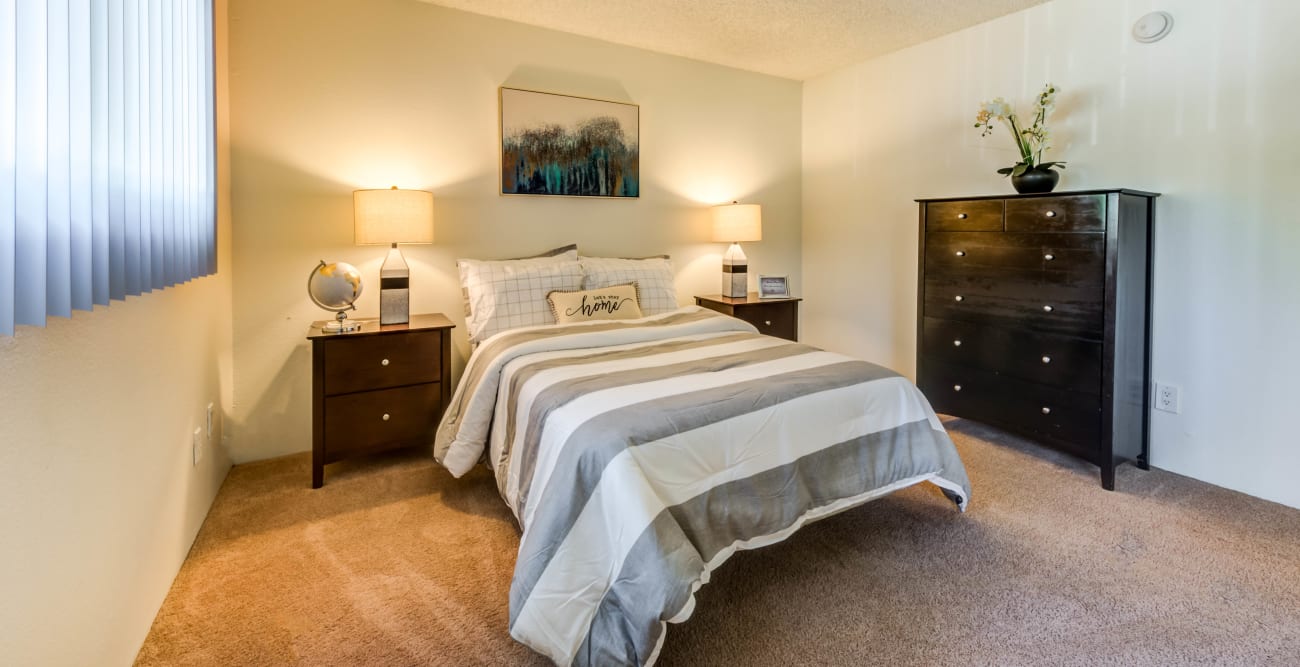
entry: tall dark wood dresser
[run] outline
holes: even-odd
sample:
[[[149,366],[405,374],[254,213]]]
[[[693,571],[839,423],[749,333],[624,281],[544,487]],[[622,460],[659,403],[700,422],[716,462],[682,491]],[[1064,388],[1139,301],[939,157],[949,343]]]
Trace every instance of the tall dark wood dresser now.
[[[989,423],[1091,461],[1100,467],[1103,488],[1114,490],[1115,466],[1130,460],[1145,469],[1148,465],[1148,409],[1150,400],[1151,260],[1156,193],[1117,189],[1029,195],[917,200],[920,205],[920,264],[918,310],[917,383],[938,412]]]

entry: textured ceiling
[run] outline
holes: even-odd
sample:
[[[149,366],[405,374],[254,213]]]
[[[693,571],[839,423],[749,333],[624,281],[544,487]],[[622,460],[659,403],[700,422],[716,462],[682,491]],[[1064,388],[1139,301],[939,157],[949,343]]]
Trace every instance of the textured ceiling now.
[[[803,80],[1047,1],[1036,0],[424,0],[434,4],[655,51],[793,79]]]

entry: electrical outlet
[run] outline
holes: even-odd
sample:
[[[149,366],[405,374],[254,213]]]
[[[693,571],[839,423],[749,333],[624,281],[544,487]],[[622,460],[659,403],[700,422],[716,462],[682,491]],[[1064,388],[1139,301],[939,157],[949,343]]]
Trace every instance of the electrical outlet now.
[[[1177,414],[1181,412],[1180,393],[1180,387],[1167,383],[1157,382],[1155,392],[1155,409]]]
[[[202,428],[196,427],[193,432],[192,441],[193,465],[197,465],[203,457],[204,451],[204,442]]]
[[[206,410],[206,441],[210,443],[212,441],[214,422],[214,403],[208,403]]]

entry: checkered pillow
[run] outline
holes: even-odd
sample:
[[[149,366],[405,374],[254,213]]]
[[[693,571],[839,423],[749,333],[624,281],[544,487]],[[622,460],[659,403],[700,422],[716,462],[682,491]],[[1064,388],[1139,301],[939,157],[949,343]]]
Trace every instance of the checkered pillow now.
[[[541,263],[570,261],[576,261],[578,257],[577,244],[565,245],[536,255],[522,258],[512,258],[504,260],[490,260],[501,262],[515,262],[534,261],[534,263]],[[465,271],[461,268],[460,275],[464,315],[468,322],[472,315],[470,296],[465,279]],[[485,260],[458,260],[458,269],[461,262],[476,262]]]
[[[639,305],[643,314],[648,316],[672,311],[679,308],[671,262],[667,256],[640,259],[580,257],[579,261],[585,274],[583,289],[596,289],[634,282],[637,287]]]
[[[476,345],[499,332],[520,327],[556,323],[546,296],[553,291],[570,291],[580,289],[583,276],[581,265],[575,261],[557,261],[553,258],[545,258],[550,261],[537,259],[494,261],[458,260],[462,284],[468,295],[469,314],[467,318],[467,326],[470,342]]]

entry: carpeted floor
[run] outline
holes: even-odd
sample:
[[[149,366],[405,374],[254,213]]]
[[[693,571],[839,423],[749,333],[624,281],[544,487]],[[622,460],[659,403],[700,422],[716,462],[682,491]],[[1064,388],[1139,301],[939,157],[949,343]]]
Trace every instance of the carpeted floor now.
[[[670,626],[660,665],[1300,665],[1300,512],[1159,470],[1120,469],[1117,492],[1102,491],[1094,468],[975,423],[952,419],[947,423],[970,472],[975,494],[969,512],[962,514],[926,484],[810,525],[782,544],[734,556],[699,593],[696,614],[684,624]],[[138,665],[540,665],[546,662],[507,636],[507,595],[518,542],[517,528],[484,469],[456,481],[421,453],[408,453],[332,465],[323,489],[310,490],[308,455],[238,466],[231,471],[137,658]]]

